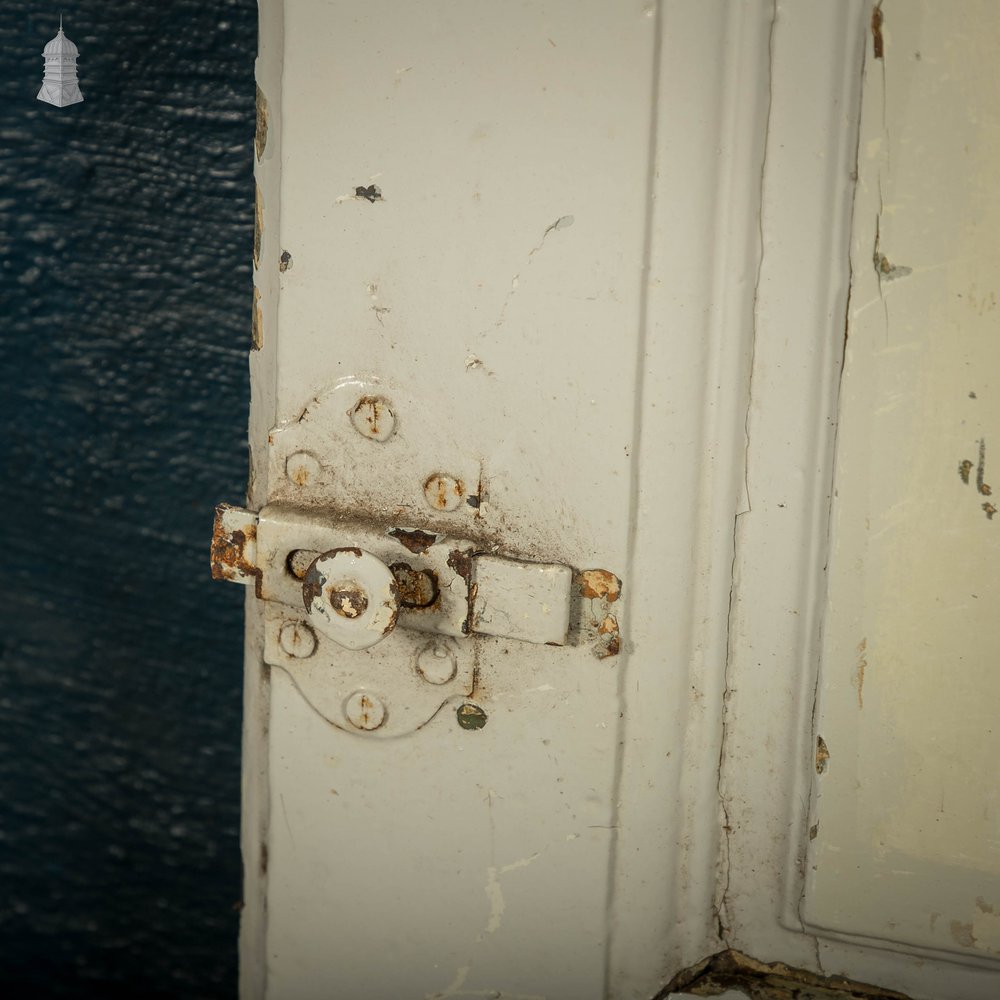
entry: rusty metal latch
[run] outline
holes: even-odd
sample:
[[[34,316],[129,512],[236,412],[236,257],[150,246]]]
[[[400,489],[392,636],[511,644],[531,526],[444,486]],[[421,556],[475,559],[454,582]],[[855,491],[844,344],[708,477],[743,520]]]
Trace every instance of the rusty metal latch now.
[[[478,678],[477,655],[471,636],[482,635],[557,646],[567,643],[574,586],[589,586],[586,575],[574,577],[572,568],[560,564],[524,562],[478,551],[474,543],[422,530],[397,527],[382,530],[278,502],[255,512],[227,505],[217,507],[212,548],[212,576],[254,587],[255,595],[264,602],[264,660],[287,671],[307,701],[333,725],[351,733],[375,737],[403,736],[424,726],[447,702],[458,702],[460,718],[464,700],[475,693]]]
[[[484,725],[484,709],[466,699],[478,697],[480,660],[487,647],[509,641],[590,648],[600,662],[616,656],[622,646],[619,628],[620,579],[608,571],[506,557],[498,530],[483,458],[456,437],[417,388],[350,376],[313,398],[297,417],[272,428],[267,439],[268,502],[259,513],[225,504],[217,508],[212,549],[212,576],[252,586],[263,607],[265,663],[284,670],[309,704],[332,725],[351,733],[378,738],[405,735],[421,728],[448,703],[457,703],[457,724],[469,730]]]
[[[569,628],[573,570],[565,565],[514,560],[476,551],[473,543],[413,529],[393,528],[382,532],[281,504],[266,506],[259,514],[224,504],[217,508],[212,554],[213,577],[255,586],[257,597],[306,612],[308,624],[342,646],[354,650],[372,647],[397,626],[459,638],[476,633],[541,644],[564,645]]]

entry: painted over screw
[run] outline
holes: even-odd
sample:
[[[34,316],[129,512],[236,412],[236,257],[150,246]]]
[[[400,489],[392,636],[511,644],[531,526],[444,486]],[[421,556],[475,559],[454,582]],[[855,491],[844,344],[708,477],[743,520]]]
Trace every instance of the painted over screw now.
[[[344,707],[345,715],[350,723],[356,728],[365,731],[372,731],[377,729],[384,723],[387,712],[385,704],[377,697],[367,692],[358,691],[349,696]]]
[[[432,475],[425,481],[423,489],[426,501],[431,508],[435,510],[448,512],[456,510],[464,500],[464,485],[462,481],[448,475],[437,473]]]
[[[395,415],[388,400],[380,396],[363,396],[350,413],[352,424],[361,435],[371,440],[383,442],[389,439],[395,431],[396,420]]]
[[[453,651],[441,642],[435,642],[423,648],[417,656],[417,669],[422,678],[432,684],[438,685],[450,682],[454,677],[457,671],[457,659]]]
[[[288,457],[285,467],[288,478],[299,487],[303,487],[315,482],[320,475],[321,467],[319,460],[313,455],[308,452],[303,451],[295,453]]]
[[[279,643],[283,651],[289,656],[295,658],[308,658],[315,653],[317,646],[317,639],[314,631],[307,623],[299,621],[288,621],[282,627],[279,634]]]

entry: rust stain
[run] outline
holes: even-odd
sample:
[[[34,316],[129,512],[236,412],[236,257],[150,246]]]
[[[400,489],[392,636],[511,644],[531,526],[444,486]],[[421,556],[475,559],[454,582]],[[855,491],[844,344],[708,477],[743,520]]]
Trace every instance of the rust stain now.
[[[291,255],[287,250],[283,250],[279,257],[279,272],[283,273],[292,267],[292,259]]]
[[[248,525],[246,530],[226,531],[223,525],[223,512],[230,509],[229,505],[224,504],[217,506],[216,511],[211,548],[211,572],[214,580],[237,580],[243,577],[253,577],[255,581],[255,593],[259,599],[261,595],[262,572],[246,558],[246,545],[256,541],[256,525]]]
[[[468,634],[473,616],[474,603],[479,587],[472,581],[473,571],[473,549],[454,549],[448,554],[447,564],[457,575],[465,580],[468,588],[467,613],[462,625],[462,634]]]
[[[302,594],[303,592],[303,603],[307,612],[310,610],[313,603],[316,599],[322,596],[323,588],[323,583],[320,575],[316,570],[314,566],[311,566],[303,581]]]
[[[384,606],[388,608],[391,613],[387,623],[382,631],[383,636],[389,634],[396,626],[400,610],[401,603],[398,585],[393,581],[390,586],[390,598],[384,602]]]
[[[437,535],[417,529],[411,530],[400,528],[393,528],[387,534],[399,541],[406,549],[415,554],[422,554],[437,541]]]
[[[884,55],[884,42],[882,34],[883,17],[879,4],[873,8],[871,19],[871,29],[873,37],[873,50],[875,59],[883,59]]]
[[[998,509],[990,502],[984,502],[981,506],[988,520],[992,520]]]
[[[352,582],[344,582],[331,588],[329,596],[330,603],[336,613],[344,618],[352,620],[362,616],[368,608],[368,599],[363,589]]]
[[[817,743],[815,761],[816,773],[821,774],[827,770],[827,763],[831,756],[826,743],[822,736],[817,736]]]
[[[578,582],[581,596],[587,599],[600,599],[612,603],[618,600],[622,587],[621,580],[614,574],[602,569],[584,570],[578,575]]]
[[[857,691],[859,709],[863,709],[863,689],[865,677],[865,672],[867,668],[867,639],[863,638],[857,647],[858,661],[855,673],[855,684]]]
[[[253,295],[252,328],[252,350],[260,350],[263,345],[263,321],[262,310],[260,304],[260,289],[254,284]]]
[[[379,396],[366,395],[361,398],[354,408],[352,418],[356,427],[368,436],[374,439],[379,439],[389,434],[385,421],[391,421],[394,426],[395,417],[386,399]]]
[[[969,484],[970,480],[970,474],[974,464],[968,460],[963,460],[959,465],[958,472],[963,483]]]
[[[394,576],[399,593],[401,605],[408,609],[428,609],[438,601],[440,595],[437,578],[430,570],[415,569],[406,563],[398,562],[389,567]]]
[[[268,103],[265,95],[258,84],[256,88],[256,124],[255,135],[256,157],[259,162],[266,147],[268,131]]]
[[[467,583],[471,583],[472,569],[472,554],[471,550],[455,549],[450,552],[447,561],[448,566],[458,575],[462,577]]]
[[[318,551],[299,549],[291,551],[286,560],[286,569],[292,576],[299,580],[304,580],[310,565],[320,554]]]

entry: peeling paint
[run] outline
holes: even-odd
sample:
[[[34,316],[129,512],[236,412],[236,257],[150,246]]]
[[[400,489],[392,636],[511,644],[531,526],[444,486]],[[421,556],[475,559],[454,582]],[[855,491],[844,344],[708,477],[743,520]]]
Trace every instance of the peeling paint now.
[[[950,931],[952,939],[961,946],[972,948],[976,946],[977,940],[974,934],[973,924],[954,920],[950,923]]]
[[[596,599],[605,600],[611,603],[617,601],[621,593],[621,580],[614,574],[602,569],[584,570],[579,575],[579,585],[581,596],[587,599]]]
[[[867,638],[863,638],[857,647],[858,659],[855,671],[854,682],[857,691],[858,705],[859,709],[863,709],[864,705],[863,700],[863,690],[865,678],[865,673],[868,665],[867,660]]]
[[[882,33],[883,17],[881,9],[881,0],[873,9],[871,19],[871,29],[873,37],[873,49],[874,59],[884,59],[884,42]]]
[[[259,268],[262,238],[264,225],[263,218],[264,207],[263,206],[263,196],[259,185],[255,183],[255,203],[254,226],[253,249],[253,261],[255,270]]]
[[[839,976],[825,976],[779,962],[764,962],[737,950],[726,950],[711,956],[677,973],[656,1000],[666,1000],[670,995],[681,992],[695,996],[715,996],[728,990],[739,990],[754,998],[780,1000],[793,1000],[798,997],[814,1000],[911,1000],[903,993]]]
[[[268,104],[266,96],[258,84],[256,90],[256,117],[255,138],[256,156],[259,162],[266,148],[268,132]]]
[[[259,288],[255,285],[253,289],[252,330],[251,346],[253,350],[260,350],[263,345],[263,320],[262,309],[260,304],[261,294]]]
[[[621,596],[622,582],[615,574],[603,569],[587,569],[576,574],[574,580],[575,589],[582,602],[580,618],[576,630],[575,641],[582,643],[593,642],[594,654],[599,660],[617,656],[621,650],[621,638],[618,616],[611,613],[611,607]]]
[[[247,522],[237,529],[230,526],[233,522],[231,513],[240,509],[227,504],[219,504],[216,509],[211,546],[211,573],[214,580],[242,581],[253,578],[257,597],[261,596],[262,573],[255,560],[257,533],[256,525]]]
[[[817,741],[815,759],[815,765],[817,774],[824,774],[827,768],[827,763],[831,755],[825,741],[822,736],[817,736]]]
[[[392,528],[386,534],[394,538],[410,552],[416,554],[421,554],[438,541],[439,535],[416,529]]]
[[[981,438],[979,442],[976,481],[977,491],[981,494],[987,496],[991,495],[991,489],[989,485],[984,482],[985,468],[985,457],[986,451],[985,438]]]
[[[875,241],[873,255],[873,262],[880,282],[892,280],[910,275],[912,271],[912,267],[901,265],[892,264],[887,256],[880,251],[880,219],[876,219]]]

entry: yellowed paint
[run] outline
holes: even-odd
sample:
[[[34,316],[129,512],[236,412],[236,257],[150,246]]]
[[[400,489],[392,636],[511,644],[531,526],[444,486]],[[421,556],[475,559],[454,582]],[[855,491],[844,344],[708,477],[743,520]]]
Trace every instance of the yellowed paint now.
[[[852,263],[853,271],[835,484],[836,494],[819,722],[832,759],[818,782],[820,831],[812,847],[814,870],[806,910],[817,925],[953,950],[993,952],[1000,941],[992,914],[975,911],[975,890],[1000,899],[1000,791],[992,773],[1000,751],[997,586],[1000,581],[1000,521],[992,519],[989,480],[1000,467],[1000,339],[995,308],[1000,276],[1000,191],[995,170],[1000,159],[1000,75],[995,56],[1000,44],[1000,6],[965,0],[946,4],[886,2],[883,6],[884,59],[867,62]]]

